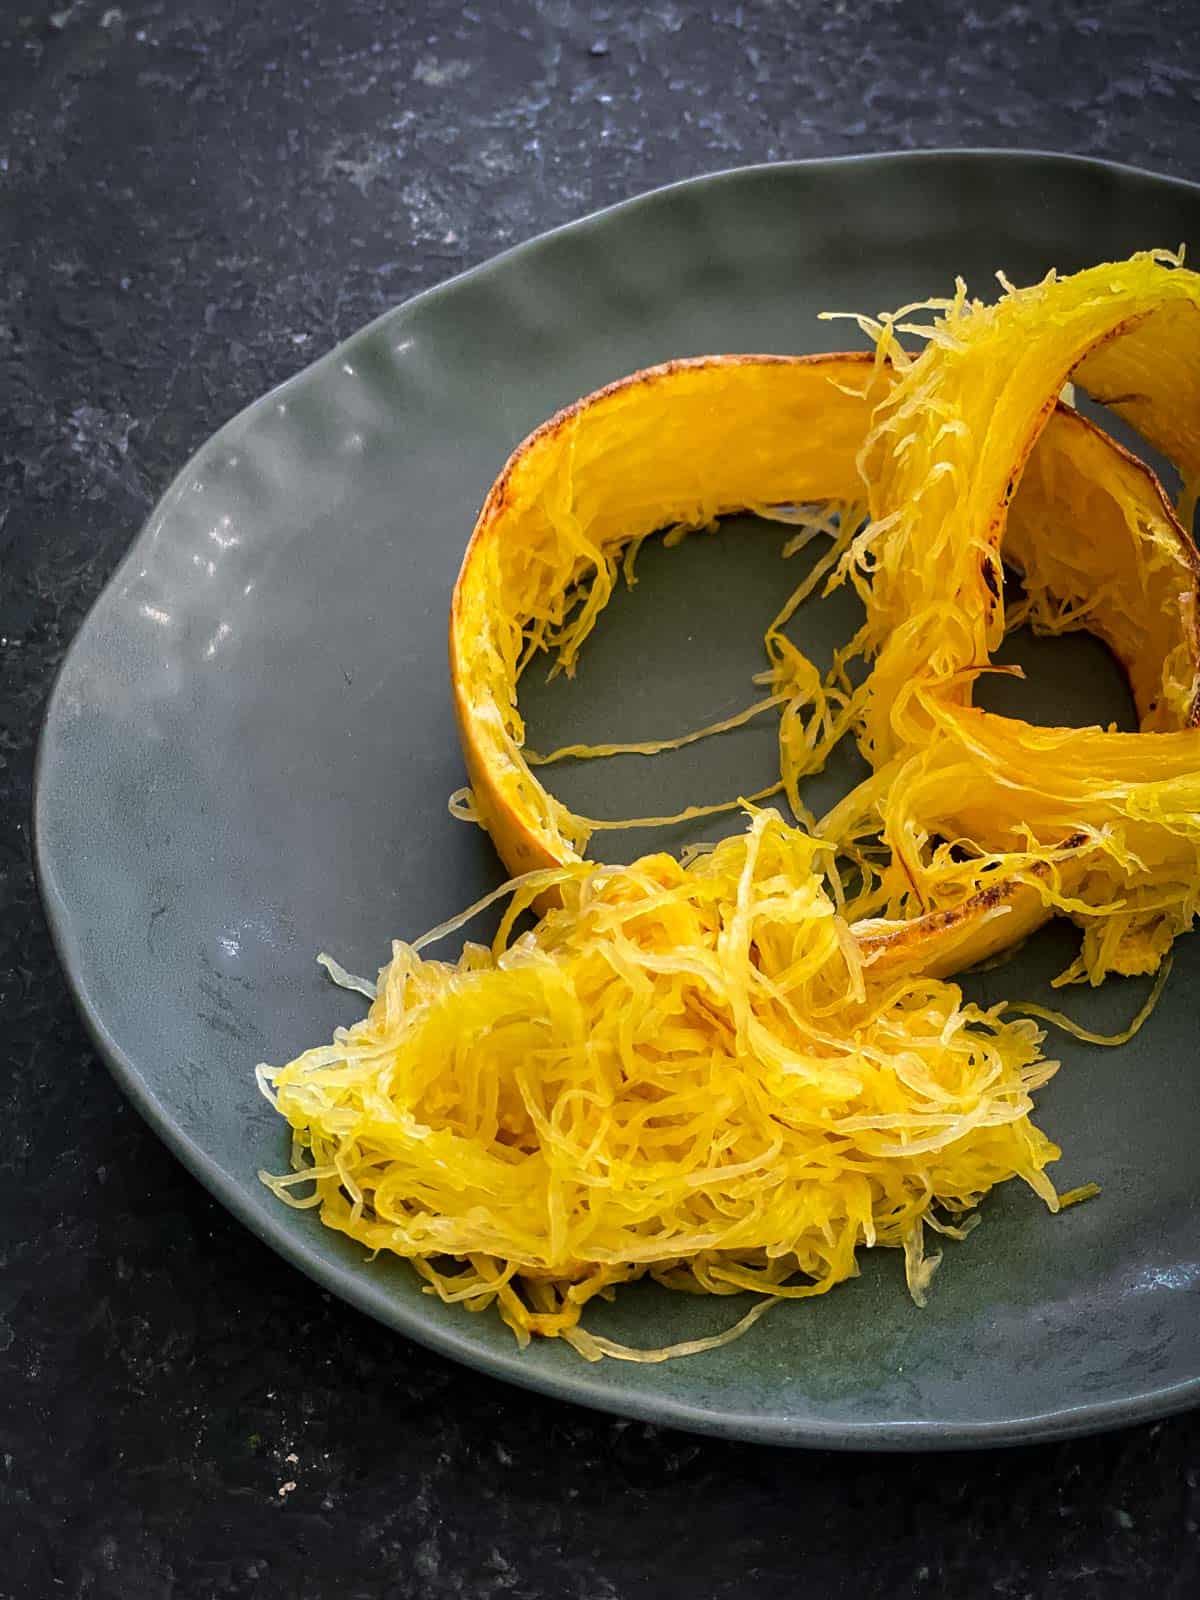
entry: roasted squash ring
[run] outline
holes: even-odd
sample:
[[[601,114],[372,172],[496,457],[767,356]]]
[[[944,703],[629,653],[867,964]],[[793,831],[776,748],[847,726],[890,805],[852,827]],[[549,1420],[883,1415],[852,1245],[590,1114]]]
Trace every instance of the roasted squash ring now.
[[[484,503],[455,588],[450,625],[451,676],[475,811],[513,874],[577,860],[587,847],[587,827],[547,792],[524,759],[516,687],[531,617],[563,616],[564,595],[599,570],[590,602],[598,607],[608,598],[620,553],[634,540],[669,524],[703,524],[724,513],[785,502],[851,498],[862,489],[856,462],[875,407],[892,381],[890,370],[862,354],[801,357],[745,356],[699,358],[647,369],[585,398],[552,418],[515,450]],[[1178,727],[1195,717],[1199,661],[1196,557],[1152,473],[1071,409],[1059,404],[1033,454],[1033,466],[1013,508],[1011,555],[1026,569],[1034,594],[1049,593],[1065,571],[1084,578],[1061,551],[1079,537],[1072,518],[1084,509],[1094,541],[1091,575],[1113,592],[1087,619],[1127,668],[1144,728]],[[1052,861],[971,884],[924,914],[865,918],[857,929],[865,964],[896,963],[941,975],[970,964],[1021,938],[1049,914],[1048,879],[1062,874]],[[1127,584],[1128,571],[1148,564],[1127,538],[1129,508],[1147,549],[1155,554],[1149,583]],[[998,563],[980,564],[984,612],[995,616]],[[1055,842],[1057,858],[1084,847],[1087,837],[1067,828]]]
[[[1066,831],[1088,835],[1068,873],[1039,889],[1049,907],[1070,913],[1085,928],[1082,958],[1067,975],[1099,983],[1107,972],[1151,972],[1195,915],[1200,877],[1200,753],[1195,552],[1151,474],[1107,437],[1070,420],[1056,398],[1071,378],[1136,427],[1180,471],[1189,508],[1200,476],[1200,277],[1160,252],[1007,291],[994,306],[968,301],[961,282],[953,302],[936,302],[925,351],[914,361],[898,350],[896,333],[918,325],[887,319],[871,324],[879,358],[896,367],[897,377],[875,412],[862,457],[873,519],[860,539],[858,583],[868,614],[863,653],[874,660],[858,737],[878,776],[825,821],[834,837],[881,834],[893,858],[869,908],[900,919],[974,895],[980,884],[973,867],[951,860],[947,838],[987,855],[987,869],[1000,872],[1058,849]],[[968,710],[975,667],[987,663],[1006,626],[997,578],[1002,547],[1028,573],[1036,621],[1051,629],[1084,623],[1106,638],[1128,670],[1144,731],[1132,736],[1090,729],[1047,730]]]

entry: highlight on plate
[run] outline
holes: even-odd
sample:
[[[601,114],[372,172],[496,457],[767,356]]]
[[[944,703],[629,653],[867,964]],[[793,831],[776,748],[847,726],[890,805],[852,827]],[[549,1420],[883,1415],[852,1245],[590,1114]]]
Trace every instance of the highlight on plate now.
[[[1200,483],[1200,279],[1175,252],[1155,251],[1032,284],[981,302],[958,280],[952,295],[855,321],[870,350],[818,356],[725,355],[671,362],[614,383],[551,418],[515,450],[490,491],[465,554],[450,612],[450,671],[470,787],[450,798],[453,814],[484,826],[513,877],[503,889],[412,943],[397,941],[376,985],[326,967],[372,1000],[366,1018],[282,1067],[259,1066],[260,1088],[293,1129],[292,1172],[260,1175],[275,1194],[367,1247],[409,1258],[430,1292],[476,1313],[495,1307],[520,1342],[558,1336],[587,1359],[663,1360],[728,1343],[780,1300],[819,1296],[856,1272],[861,1248],[902,1249],[912,1299],[924,1305],[942,1236],[965,1237],[992,1187],[1019,1177],[1054,1211],[1098,1193],[1096,1184],[1059,1194],[1047,1170],[1061,1152],[1033,1123],[1034,1095],[1059,1066],[1043,1054],[1045,1020],[1098,1044],[1122,1044],[1149,1015],[1200,900],[1200,564],[1188,532]],[[739,715],[656,742],[530,752],[516,697],[522,672],[539,660],[568,675],[619,581],[632,581],[640,544],[666,529],[668,543],[745,509],[797,525],[792,545],[824,540],[821,556],[767,630],[756,695]],[[743,809],[745,830],[715,845],[606,865],[597,844],[607,826],[656,826],[674,817],[599,821],[572,814],[537,776],[555,758],[659,753],[763,715],[778,717],[779,778],[768,791],[682,814]],[[1014,626],[1054,633],[1085,628],[1107,643],[1129,677],[1140,730],[1036,726],[973,707],[973,686]],[[953,975],[1003,956],[1054,915],[1078,926],[1079,954],[1055,982],[1100,984],[1111,974],[1155,975],[1150,997],[1124,1033],[1104,1038],[1034,1004],[969,1004]],[[722,1335],[681,1345],[631,1349],[585,1328],[587,1302],[644,1275],[681,1292],[754,1297]],[[866,619],[822,674],[785,629],[808,597],[846,583],[859,594]],[[803,786],[843,737],[856,740],[871,774],[819,819],[806,808]],[[1149,468],[1066,402],[1074,384],[1128,423],[1179,472],[1175,506]],[[495,939],[443,962],[424,953],[495,901],[507,902]],[[1021,600],[1006,605],[1004,567],[1021,576]]]

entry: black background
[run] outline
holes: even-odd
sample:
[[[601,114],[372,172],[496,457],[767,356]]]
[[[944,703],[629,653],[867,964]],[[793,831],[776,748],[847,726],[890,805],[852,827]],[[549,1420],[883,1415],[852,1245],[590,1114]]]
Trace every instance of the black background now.
[[[177,466],[222,420],[384,308],[523,237],[663,182],[747,161],[947,144],[1042,147],[1105,156],[1200,180],[1200,9],[1195,0],[957,6],[865,0],[605,6],[546,0],[407,5],[321,0],[39,5],[3,0],[0,20],[0,1019],[0,1597],[173,1597],[533,1597],[920,1596],[1191,1596],[1200,1590],[1200,1418],[1194,1415],[1089,1441],[976,1456],[842,1457],[699,1440],[546,1402],[451,1366],[318,1293],[225,1215],[140,1124],[88,1047],[54,959],[31,882],[28,826],[34,741],[51,675],[85,610]]]

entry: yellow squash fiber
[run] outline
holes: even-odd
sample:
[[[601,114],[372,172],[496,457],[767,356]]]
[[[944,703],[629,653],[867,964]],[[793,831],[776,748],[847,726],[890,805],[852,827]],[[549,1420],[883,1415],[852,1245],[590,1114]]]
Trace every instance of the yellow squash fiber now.
[[[1056,912],[1081,925],[1081,952],[1061,981],[1137,972],[1165,979],[1171,945],[1200,907],[1200,563],[1153,473],[1060,399],[1069,379],[1088,387],[1179,466],[1187,513],[1200,472],[1200,278],[1160,252],[1004,293],[993,306],[955,295],[863,323],[875,351],[818,357],[717,356],[670,363],[615,383],[554,417],[516,449],[484,504],[455,589],[450,624],[451,679],[470,784],[453,809],[486,827],[511,873],[510,904],[490,950],[469,943],[453,965],[421,955],[488,902],[392,953],[366,1020],[282,1068],[259,1068],[261,1087],[293,1127],[294,1172],[263,1181],[364,1245],[410,1258],[432,1292],[477,1311],[494,1304],[518,1336],[563,1336],[588,1358],[663,1359],[726,1343],[778,1299],[820,1294],[854,1272],[860,1245],[903,1248],[913,1297],[922,1300],[937,1257],[925,1255],[926,1229],[962,1235],[993,1185],[1019,1175],[1054,1209],[1092,1190],[1057,1196],[1044,1168],[1059,1152],[1030,1122],[1031,1093],[1052,1074],[1034,1021],[967,1005],[950,975],[1007,949]],[[780,790],[803,819],[803,779],[852,731],[874,771],[824,818],[798,829],[748,804],[748,831],[682,863],[657,854],[620,868],[583,859],[599,823],[575,816],[539,782],[516,700],[521,673],[548,656],[567,673],[644,539],[666,527],[677,537],[745,508],[790,521],[829,546],[768,631],[760,698],[747,712],[691,735],[573,753],[666,749],[772,710],[780,715]],[[1141,731],[1042,728],[972,708],[972,687],[1008,628],[1026,620],[1051,633],[1085,626],[1107,642],[1128,672]],[[640,1352],[597,1337],[579,1323],[587,1300],[643,1274],[691,1293],[758,1292],[753,1311],[716,1338]],[[823,677],[783,628],[811,592],[849,581],[863,598],[867,621]],[[1002,561],[1022,573],[1025,597],[1006,613]],[[517,917],[533,908],[542,919],[517,937]]]
[[[1099,982],[1108,974],[1154,972],[1177,934],[1191,926],[1200,893],[1200,658],[1197,651],[1197,563],[1194,549],[1151,473],[1056,402],[1068,377],[1092,389],[1176,463],[1186,486],[1200,475],[1200,278],[1160,252],[1015,289],[990,306],[968,300],[962,283],[952,302],[931,302],[933,322],[868,322],[880,358],[899,370],[875,414],[860,457],[873,516],[844,559],[866,605],[867,621],[855,646],[874,662],[861,699],[860,745],[878,773],[823,821],[838,843],[880,835],[886,865],[850,914],[906,919],[979,892],[984,872],[1024,880],[1035,862],[1054,863],[1037,881],[1043,912],[1065,911],[1084,928],[1083,953],[1064,977]],[[1028,577],[1028,616],[1044,630],[1091,626],[1126,664],[1143,732],[1133,736],[1096,729],[1048,729],[968,710],[973,682],[1006,630],[999,560],[1007,549]],[[928,339],[914,360],[895,343],[898,326]]]
[[[492,950],[469,944],[453,966],[397,942],[368,1017],[336,1040],[280,1069],[260,1069],[261,1082],[296,1132],[297,1173],[264,1180],[291,1203],[319,1204],[324,1221],[368,1246],[410,1257],[440,1296],[478,1311],[494,1303],[518,1336],[563,1335],[584,1355],[657,1360],[687,1349],[634,1351],[586,1333],[579,1318],[590,1297],[647,1273],[672,1288],[725,1295],[748,1289],[772,1299],[820,1294],[856,1272],[856,1249],[877,1243],[905,1250],[910,1288],[919,1302],[939,1257],[924,1254],[925,1228],[961,1235],[977,1202],[994,1184],[1019,1175],[1055,1210],[1059,1201],[1043,1168],[1060,1153],[1030,1122],[1031,1092],[1052,1074],[1036,1024],[965,1005],[956,986],[920,976],[864,983],[853,940],[821,882],[819,844],[769,811],[754,813],[748,830],[684,867],[667,855],[648,856],[628,868],[579,864],[519,880]],[[563,901],[528,934],[509,942],[515,916],[553,881]]]
[[[1006,618],[997,578],[1009,507],[1066,382],[1072,379],[1132,424],[1178,467],[1188,486],[1200,477],[1200,277],[1161,251],[1016,289],[989,305],[969,300],[961,280],[953,300],[932,302],[865,325],[876,339],[877,358],[897,369],[897,378],[877,408],[860,456],[872,517],[853,554],[868,618],[863,643],[876,660],[863,720],[863,744],[876,767],[900,749],[928,742],[928,698],[969,701],[971,680],[964,672],[985,663],[1003,635]],[[1090,475],[1065,495],[1034,507],[1056,544],[1100,590],[1107,573],[1094,570],[1092,550],[1104,553],[1114,535],[1090,525],[1085,498]],[[1091,442],[1091,473],[1121,475],[1117,496],[1128,498],[1128,458],[1117,452],[1110,467],[1108,442],[1097,435]],[[1155,546],[1177,556],[1179,539],[1165,529],[1146,540],[1138,523],[1114,534],[1119,544],[1135,539],[1152,559]],[[928,342],[916,359],[905,354],[895,336],[902,329]],[[1177,710],[1189,714],[1197,696],[1193,677],[1189,702]],[[1031,477],[1031,489],[1045,491],[1046,475]],[[911,320],[922,309],[935,313],[928,324]]]

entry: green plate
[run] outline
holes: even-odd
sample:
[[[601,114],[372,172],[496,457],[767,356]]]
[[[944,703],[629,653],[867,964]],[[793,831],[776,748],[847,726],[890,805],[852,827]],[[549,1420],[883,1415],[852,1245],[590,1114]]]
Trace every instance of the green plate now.
[[[961,1447],[1060,1436],[1164,1414],[1200,1396],[1200,1102],[1196,1081],[1198,948],[1185,939],[1164,1001],[1140,1036],[1120,1052],[1064,1043],[1062,1072],[1041,1096],[1040,1121],[1064,1146],[1059,1187],[1095,1177],[1103,1197],[1056,1218],[1012,1184],[986,1202],[983,1227],[948,1254],[925,1312],[908,1302],[895,1255],[869,1257],[861,1277],[820,1301],[781,1306],[734,1346],[664,1366],[588,1365],[555,1341],[521,1353],[494,1315],[471,1316],[424,1296],[404,1263],[377,1260],[265,1192],[255,1171],[285,1165],[283,1130],[253,1087],[254,1063],[285,1059],[360,1011],[313,964],[320,947],[361,971],[385,961],[392,935],[415,935],[500,881],[487,838],[447,816],[446,795],[463,781],[446,677],[445,628],[450,589],[479,504],[512,445],[556,408],[620,375],[664,358],[718,351],[809,351],[857,341],[852,325],[817,321],[822,308],[875,310],[946,290],[956,273],[987,294],[998,266],[1019,280],[1200,236],[1200,187],[1061,156],[977,152],[886,156],[746,169],[676,185],[537,239],[387,314],[230,422],[200,450],[169,489],[80,631],[54,688],[40,753],[35,825],[42,892],[62,960],[94,1039],[129,1097],[193,1172],[258,1235],[322,1285],[406,1335],[507,1380],[615,1412],[742,1438],[839,1447]],[[606,614],[574,684],[530,685],[531,740],[680,732],[745,703],[765,620],[797,575],[779,562],[779,529],[738,518],[713,537],[646,553],[643,583]],[[701,744],[662,764],[633,760],[560,772],[561,793],[614,816],[745,791],[772,771],[770,728]],[[1010,709],[1077,720],[1128,713],[1124,687],[1097,645],[1058,641]],[[741,1307],[637,1285],[595,1314],[595,1327],[650,1346],[726,1327]],[[1059,928],[975,986],[995,998],[1037,991],[1072,942]],[[1120,984],[1073,999],[1086,1019],[1117,1023],[1141,996]],[[800,626],[818,651],[848,623],[834,608],[816,607]]]

